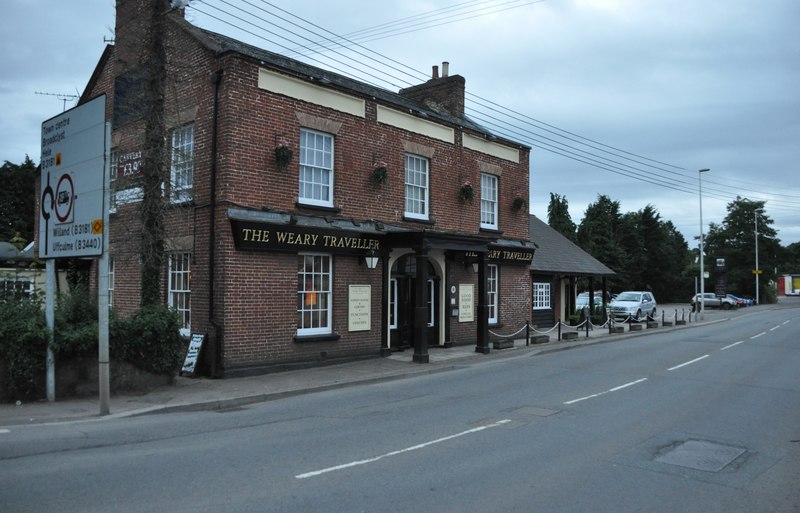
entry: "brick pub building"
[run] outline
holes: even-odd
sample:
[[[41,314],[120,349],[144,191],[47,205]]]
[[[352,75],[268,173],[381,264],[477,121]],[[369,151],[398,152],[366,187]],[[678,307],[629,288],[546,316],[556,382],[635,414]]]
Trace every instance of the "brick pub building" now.
[[[115,44],[106,47],[81,101],[106,93],[111,135],[112,212],[109,221],[112,306],[123,316],[140,305],[141,181],[145,122],[136,104],[137,92],[149,86],[145,78],[153,11],[164,15],[166,52],[164,186],[167,259],[163,271],[163,300],[180,313],[185,332],[206,334],[202,370],[219,377],[336,359],[384,355],[397,350],[413,350],[413,361],[427,363],[429,347],[471,344],[480,352],[489,352],[488,329],[519,328],[531,315],[529,219],[527,209],[530,148],[492,134],[464,116],[465,79],[436,66],[429,81],[394,93],[194,27],[165,0],[117,0]],[[475,198],[464,199],[466,182],[470,182]]]

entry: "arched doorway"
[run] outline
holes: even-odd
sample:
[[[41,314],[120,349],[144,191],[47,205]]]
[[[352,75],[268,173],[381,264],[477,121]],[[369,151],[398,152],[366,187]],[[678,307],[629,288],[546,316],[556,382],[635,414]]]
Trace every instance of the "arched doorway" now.
[[[391,350],[403,350],[414,346],[415,307],[416,287],[417,257],[413,254],[407,254],[397,259],[391,267],[390,276],[389,298],[390,346]],[[428,345],[439,345],[439,311],[440,307],[439,288],[440,278],[431,262],[426,260],[428,280],[424,287],[426,288],[427,336]]]

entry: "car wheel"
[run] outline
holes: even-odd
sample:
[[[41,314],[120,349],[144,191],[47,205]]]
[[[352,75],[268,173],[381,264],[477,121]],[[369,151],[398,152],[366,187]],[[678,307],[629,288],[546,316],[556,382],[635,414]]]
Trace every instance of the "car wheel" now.
[[[656,308],[653,308],[652,313],[651,311],[651,316],[654,320],[657,314]]]
[[[637,309],[636,318],[637,320],[641,319],[642,315],[642,312],[640,308],[638,311]]]
[[[723,310],[727,310],[731,308],[730,304],[726,303],[723,303],[721,306],[721,307]]]

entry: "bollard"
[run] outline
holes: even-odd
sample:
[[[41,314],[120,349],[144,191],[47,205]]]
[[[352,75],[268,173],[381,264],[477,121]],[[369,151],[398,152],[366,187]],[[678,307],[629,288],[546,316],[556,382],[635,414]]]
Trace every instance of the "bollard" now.
[[[561,322],[559,318],[558,321],[558,341],[561,341],[562,339],[562,333]]]
[[[526,321],[526,347],[530,345],[530,323]]]
[[[586,326],[585,330],[586,332],[586,338],[590,337],[589,336],[589,329],[591,322],[591,321],[590,317],[587,317],[586,322]]]

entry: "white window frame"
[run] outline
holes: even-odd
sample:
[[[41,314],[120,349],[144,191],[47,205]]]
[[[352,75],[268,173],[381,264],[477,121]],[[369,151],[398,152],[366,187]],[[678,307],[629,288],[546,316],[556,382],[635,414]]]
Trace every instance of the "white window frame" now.
[[[404,216],[412,219],[429,220],[429,159],[417,155],[405,154],[405,199]]]
[[[389,298],[389,325],[390,329],[397,329],[397,302],[398,296],[397,283],[397,279],[394,278],[390,279]]]
[[[191,253],[187,252],[178,252],[169,254],[168,273],[168,306],[173,309],[179,314],[181,323],[180,334],[185,337],[189,337],[191,330]]]
[[[334,140],[333,135],[308,129],[300,129],[299,187],[298,203],[328,207],[333,207],[334,175]]]
[[[171,192],[170,199],[172,203],[182,203],[192,200],[193,177],[194,165],[194,123],[193,123],[174,128],[172,134],[170,180]]]
[[[427,327],[434,327],[436,323],[435,312],[435,283],[434,279],[428,279],[427,305],[428,309],[428,316]]]
[[[481,195],[480,228],[498,230],[498,176],[482,172],[481,177]]]
[[[108,257],[108,304],[109,308],[113,307],[113,302],[115,286],[115,257]]]
[[[0,290],[2,293],[0,299],[5,299],[10,292],[14,299],[25,298],[32,298],[34,291],[34,282],[32,278],[7,275],[0,275]]]
[[[333,259],[330,254],[318,253],[298,253],[297,287],[297,336],[303,336],[324,335],[332,333],[333,289]]]
[[[533,282],[533,310],[543,310],[551,308],[551,284],[548,282]]]
[[[487,267],[487,291],[489,311],[488,314],[488,323],[498,323],[499,299],[499,267],[495,264],[489,264]]]

